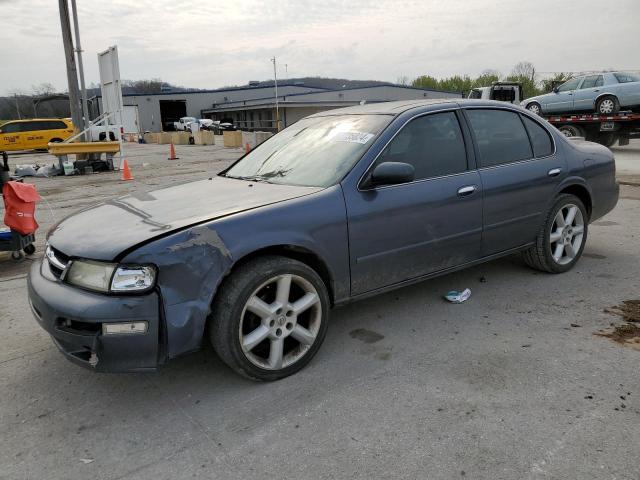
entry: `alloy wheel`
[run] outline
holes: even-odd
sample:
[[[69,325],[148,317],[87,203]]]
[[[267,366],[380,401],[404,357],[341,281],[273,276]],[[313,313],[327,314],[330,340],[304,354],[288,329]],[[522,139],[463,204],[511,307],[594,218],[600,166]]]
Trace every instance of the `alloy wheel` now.
[[[560,265],[565,265],[573,261],[579,253],[582,246],[584,234],[584,220],[582,212],[579,207],[573,204],[567,204],[558,210],[553,222],[549,238],[550,242],[551,255],[556,263]]]
[[[298,362],[313,345],[320,330],[322,319],[322,309],[319,294],[313,285],[301,276],[290,274],[283,274],[272,277],[255,289],[246,302],[242,312],[239,331],[239,338],[243,353],[250,362],[263,369],[279,370]]]
[[[538,104],[534,103],[530,105],[527,108],[529,111],[537,115],[541,114],[540,113],[540,107]]]

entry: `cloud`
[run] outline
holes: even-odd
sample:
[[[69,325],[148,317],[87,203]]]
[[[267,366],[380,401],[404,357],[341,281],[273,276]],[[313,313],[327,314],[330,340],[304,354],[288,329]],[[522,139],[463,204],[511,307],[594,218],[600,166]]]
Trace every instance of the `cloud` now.
[[[166,0],[114,0],[110,1],[78,0],[87,83],[98,80],[96,53],[115,43],[119,47],[121,75],[128,79],[159,78],[179,85],[207,88],[244,83],[251,79],[268,79],[272,74],[271,56],[277,55],[284,77],[284,64],[288,65],[289,76],[317,75],[393,81],[400,76],[476,74],[486,69],[496,69],[505,73],[518,61],[529,59],[541,71],[575,71],[614,67],[640,70],[640,60],[632,52],[640,51],[640,37],[635,34],[637,20],[640,16],[640,1],[621,0],[607,4],[599,0],[582,0],[580,7],[551,0],[524,1],[514,0],[290,0],[186,3]],[[10,1],[1,0],[3,25],[0,34],[3,56],[0,66],[0,94],[25,85],[51,82],[61,90],[67,88],[57,3],[50,0]]]

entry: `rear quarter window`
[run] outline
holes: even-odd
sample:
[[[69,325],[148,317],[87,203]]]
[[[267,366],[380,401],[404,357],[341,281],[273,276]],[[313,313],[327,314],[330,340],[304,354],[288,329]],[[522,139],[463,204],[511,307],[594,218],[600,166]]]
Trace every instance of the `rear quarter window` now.
[[[548,156],[553,153],[553,142],[548,131],[535,121],[523,115],[522,118],[529,135],[534,153],[536,158]]]
[[[482,167],[490,167],[533,158],[533,153],[527,132],[520,118],[519,114],[511,111],[494,109],[468,109],[467,113],[480,155],[480,162]]]

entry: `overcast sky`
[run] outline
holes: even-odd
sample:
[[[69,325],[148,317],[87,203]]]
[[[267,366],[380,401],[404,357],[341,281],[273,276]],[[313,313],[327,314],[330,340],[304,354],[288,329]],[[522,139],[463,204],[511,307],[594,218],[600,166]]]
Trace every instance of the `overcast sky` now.
[[[640,0],[587,0],[562,2],[555,0],[274,0],[251,1],[77,0],[87,83],[98,82],[96,53],[115,43],[119,49],[121,77],[128,79],[158,78],[180,86],[213,88],[272,78],[271,56],[278,56],[280,77],[285,77],[284,64],[288,65],[288,77],[319,76],[396,81],[400,76],[474,74],[490,68],[506,74],[520,60],[531,61],[539,72],[595,70],[608,68],[640,70]],[[56,0],[0,0],[0,94],[31,90],[32,85],[49,82],[61,91],[67,89],[58,7]]]

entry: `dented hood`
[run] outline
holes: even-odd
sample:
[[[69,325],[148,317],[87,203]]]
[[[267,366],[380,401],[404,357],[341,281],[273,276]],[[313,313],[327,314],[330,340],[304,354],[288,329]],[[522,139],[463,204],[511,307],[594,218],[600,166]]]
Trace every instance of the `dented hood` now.
[[[113,260],[123,251],[154,238],[191,225],[317,192],[322,188],[281,185],[246,181],[214,176],[211,180],[203,180],[143,193],[136,193],[115,199],[87,208],[68,217],[59,223],[50,234],[48,240],[52,246],[67,255],[100,260]]]

